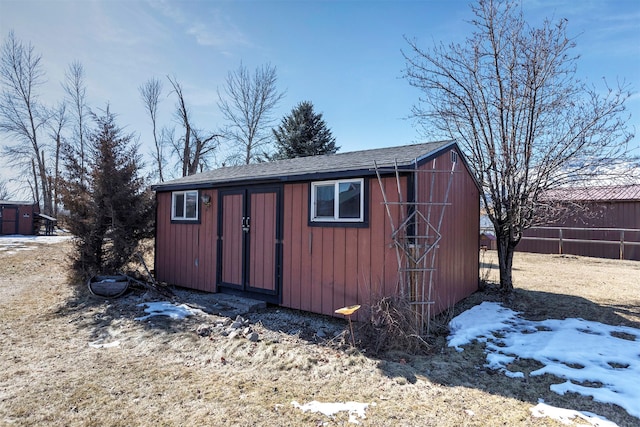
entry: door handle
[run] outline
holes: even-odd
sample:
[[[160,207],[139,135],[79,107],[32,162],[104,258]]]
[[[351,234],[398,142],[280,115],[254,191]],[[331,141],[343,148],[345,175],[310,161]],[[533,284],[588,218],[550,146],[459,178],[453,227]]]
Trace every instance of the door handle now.
[[[248,233],[250,228],[250,217],[243,217],[242,224],[242,231],[246,233]]]

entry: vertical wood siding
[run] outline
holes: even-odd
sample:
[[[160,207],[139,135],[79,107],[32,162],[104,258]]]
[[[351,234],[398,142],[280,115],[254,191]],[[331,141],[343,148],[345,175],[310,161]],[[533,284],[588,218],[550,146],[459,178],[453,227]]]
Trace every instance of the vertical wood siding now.
[[[249,284],[251,287],[274,291],[276,288],[275,274],[276,252],[276,219],[277,215],[276,208],[276,193],[251,193],[251,210],[250,214],[251,222],[250,226],[249,271]]]
[[[201,193],[211,194],[211,206],[201,204],[199,208],[201,219],[200,224],[172,224],[170,219],[171,209],[171,192],[157,192],[156,258],[155,263],[156,276],[159,280],[172,284],[211,292],[215,292],[216,268],[217,207],[217,192],[213,190],[202,190]]]
[[[434,312],[440,313],[477,290],[479,265],[479,191],[459,154],[449,193],[447,206],[434,205],[431,209],[431,222],[436,226],[443,208],[444,214],[440,232],[442,237],[435,255],[435,272],[433,278],[433,289],[432,300],[435,301]],[[420,202],[427,202],[431,201],[436,202],[444,202],[449,176],[446,172],[420,172],[418,176],[418,197]],[[452,166],[450,153],[447,151],[437,158],[424,164],[420,170],[450,171]],[[428,206],[419,206],[424,216],[428,215]],[[434,178],[432,191],[432,177]]]
[[[39,230],[34,230],[34,217],[37,211],[35,209],[35,205],[21,205],[18,210],[18,218],[19,222],[18,233],[22,235],[31,235],[36,234]]]
[[[242,244],[243,240],[242,236],[243,204],[243,194],[230,194],[223,196],[222,229],[222,268],[221,277],[223,282],[240,285],[242,284],[242,265],[243,249]]]
[[[397,265],[395,253],[390,241],[391,229],[377,180],[368,180],[370,199],[369,228],[333,227],[309,227],[308,222],[309,183],[287,184],[284,189],[284,226],[283,247],[284,251],[283,272],[283,306],[332,315],[336,309],[353,304],[369,304],[372,297],[377,297],[395,292],[397,287]],[[384,178],[390,196],[397,200],[396,179]],[[397,218],[397,206],[391,209]]]
[[[0,206],[0,234],[9,234],[31,235],[36,234],[39,230],[34,229],[34,217],[40,210],[36,204],[19,204],[9,204]]]
[[[2,215],[0,224],[1,230],[1,234],[11,235],[12,234],[17,234],[19,229],[18,208],[12,206],[8,207],[2,207]]]

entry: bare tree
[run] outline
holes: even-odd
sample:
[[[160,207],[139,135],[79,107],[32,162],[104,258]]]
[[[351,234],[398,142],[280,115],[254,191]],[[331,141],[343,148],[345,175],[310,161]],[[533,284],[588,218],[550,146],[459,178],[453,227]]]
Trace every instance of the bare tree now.
[[[421,124],[429,125],[441,135],[456,138],[468,157],[471,167],[482,187],[482,201],[496,232],[500,273],[500,288],[507,293],[513,290],[512,265],[514,251],[525,229],[535,224],[541,213],[550,207],[543,194],[552,189],[593,179],[596,172],[627,157],[627,143],[632,136],[627,132],[624,102],[631,96],[624,84],[615,89],[607,87],[601,92],[587,85],[576,76],[577,57],[571,53],[576,43],[566,36],[567,20],[561,20],[555,24],[547,20],[538,28],[532,28],[526,22],[518,4],[509,0],[481,0],[472,8],[475,18],[472,22],[474,31],[464,44],[436,45],[429,50],[420,49],[414,41],[407,40],[411,50],[404,54],[407,64],[405,75],[409,82],[424,93],[420,103],[414,107],[414,115]]]
[[[277,79],[276,68],[268,64],[257,68],[252,76],[242,62],[236,71],[229,72],[224,89],[224,98],[218,90],[219,101],[218,105],[227,123],[222,135],[231,145],[231,156],[229,160],[233,163],[241,163],[248,164],[259,159],[267,153],[269,144],[273,137],[271,130],[274,119],[272,115],[273,111],[284,96],[284,92],[278,92],[276,87]]]
[[[176,77],[167,76],[174,90],[174,92],[178,98],[176,105],[176,109],[175,114],[176,118],[184,128],[184,136],[182,139],[182,146],[180,146],[178,141],[174,147],[174,148],[180,159],[182,167],[182,176],[190,175],[188,172],[190,168],[191,160],[191,133],[190,112],[186,105],[182,91],[182,87],[178,82]]]
[[[189,109],[185,101],[182,88],[176,78],[168,76],[168,78],[178,99],[176,105],[175,117],[183,127],[184,131],[184,136],[178,139],[171,139],[174,149],[180,160],[182,168],[182,176],[193,175],[203,168],[207,161],[207,157],[211,155],[217,147],[217,142],[220,135],[213,133],[207,133],[196,128],[192,122]]]
[[[161,182],[164,182],[164,177],[163,170],[165,162],[164,147],[163,139],[158,135],[157,122],[157,114],[159,99],[162,92],[162,84],[160,80],[155,78],[152,78],[139,87],[140,96],[149,115],[152,125],[152,131],[155,148],[154,159],[157,167],[158,177]]]
[[[45,164],[45,145],[40,141],[39,136],[47,119],[46,109],[42,108],[37,97],[37,88],[44,83],[44,72],[41,65],[41,56],[35,52],[31,44],[26,45],[16,38],[14,33],[10,32],[2,47],[0,55],[0,79],[3,89],[0,101],[0,131],[14,137],[15,144],[3,147],[4,154],[15,165],[24,172],[32,169],[34,180],[32,188],[37,201],[42,195],[43,209],[44,213],[52,214],[52,193]]]
[[[79,156],[79,163],[82,169],[86,169],[85,165],[87,154],[85,148],[85,142],[86,124],[90,111],[86,103],[86,88],[84,80],[84,69],[82,65],[79,61],[74,61],[69,66],[65,74],[65,80],[62,85],[68,97],[74,116],[73,143]],[[86,178],[83,174],[80,179],[84,180]]]
[[[11,192],[10,192],[7,184],[4,180],[0,180],[0,200],[9,200],[13,197]]]
[[[50,139],[54,142],[54,169],[52,173],[49,173],[49,184],[53,193],[53,215],[57,216],[60,199],[59,195],[60,191],[61,171],[60,172],[62,151],[64,142],[63,137],[63,131],[67,124],[68,120],[66,108],[67,108],[66,102],[60,102],[56,108],[50,112],[50,121],[48,122],[49,134]]]

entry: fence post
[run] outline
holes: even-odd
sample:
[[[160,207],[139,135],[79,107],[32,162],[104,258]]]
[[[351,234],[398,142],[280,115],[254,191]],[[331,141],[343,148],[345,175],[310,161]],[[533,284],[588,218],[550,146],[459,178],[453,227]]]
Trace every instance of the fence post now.
[[[559,231],[559,254],[562,255],[563,253],[563,237],[562,228],[560,228]]]
[[[620,259],[623,260],[624,260],[624,230],[621,230],[620,239]]]

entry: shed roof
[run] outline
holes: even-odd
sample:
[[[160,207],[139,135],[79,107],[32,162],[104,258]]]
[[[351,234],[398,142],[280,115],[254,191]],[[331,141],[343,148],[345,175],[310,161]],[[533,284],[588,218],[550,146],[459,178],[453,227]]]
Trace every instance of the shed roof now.
[[[31,201],[18,201],[4,200],[0,200],[0,205],[23,205],[30,206],[35,204],[37,202]]]
[[[555,189],[547,192],[546,197],[552,200],[576,201],[640,201],[640,184],[634,184],[632,185],[604,186],[586,187],[578,187]]]
[[[380,166],[392,166],[396,161],[399,167],[408,167],[416,161],[420,161],[430,158],[455,145],[453,140],[442,141],[374,149],[316,156],[303,157],[269,162],[219,168],[155,185],[154,189],[160,191],[181,188],[192,188],[219,185],[229,183],[239,183],[245,181],[268,181],[275,180],[282,181],[311,179],[315,177],[354,173],[361,173],[372,170],[375,162]]]

